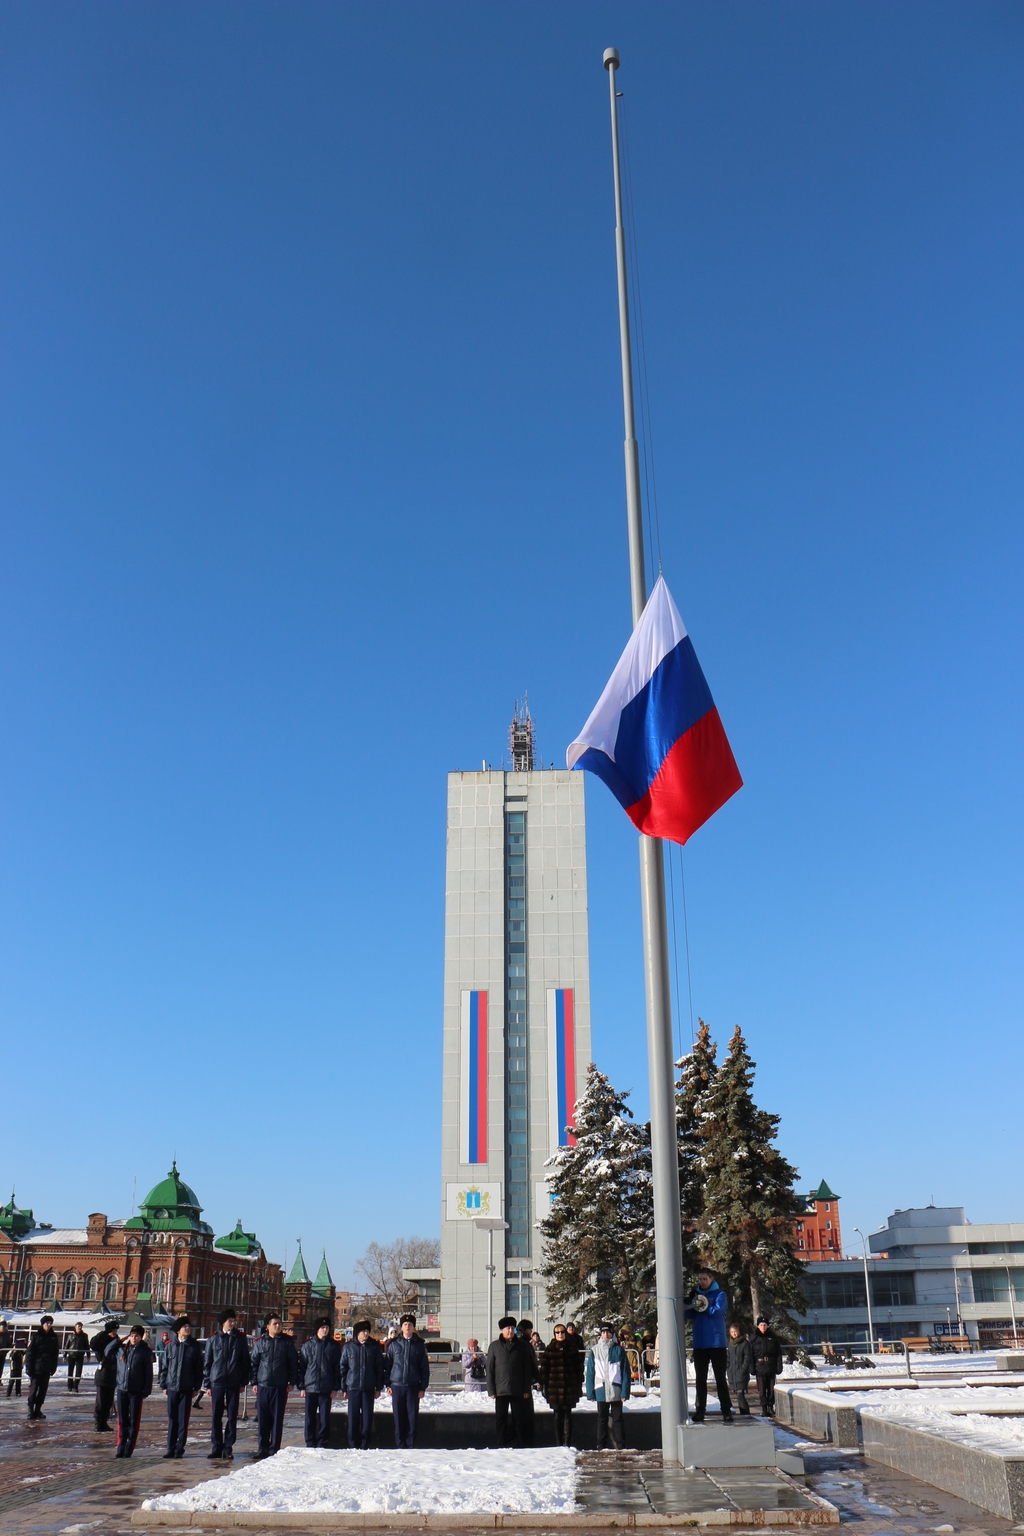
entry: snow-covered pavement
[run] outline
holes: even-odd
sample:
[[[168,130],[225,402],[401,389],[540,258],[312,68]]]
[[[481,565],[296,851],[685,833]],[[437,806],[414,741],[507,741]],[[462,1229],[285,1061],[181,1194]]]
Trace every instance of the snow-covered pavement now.
[[[841,1405],[862,1408],[892,1421],[932,1433],[956,1443],[982,1449],[1024,1453],[1024,1387],[994,1387],[986,1386],[964,1386],[936,1387],[923,1391],[890,1391],[883,1388],[843,1392]],[[836,1407],[835,1394],[828,1394],[830,1407]],[[814,1394],[824,1400],[824,1392]]]
[[[544,1449],[449,1451],[438,1450],[372,1451],[286,1449],[269,1459],[182,1491],[144,1501],[143,1510],[376,1513],[561,1513],[575,1510],[576,1452],[561,1447]]]

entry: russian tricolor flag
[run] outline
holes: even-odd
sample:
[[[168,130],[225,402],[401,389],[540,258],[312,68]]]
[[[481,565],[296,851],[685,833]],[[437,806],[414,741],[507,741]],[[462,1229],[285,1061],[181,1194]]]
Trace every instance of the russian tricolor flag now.
[[[683,843],[743,784],[723,727],[689,637],[663,578],[659,577],[639,621],[605,689],[578,739],[567,749],[567,765],[592,771],[603,779],[642,834]]]

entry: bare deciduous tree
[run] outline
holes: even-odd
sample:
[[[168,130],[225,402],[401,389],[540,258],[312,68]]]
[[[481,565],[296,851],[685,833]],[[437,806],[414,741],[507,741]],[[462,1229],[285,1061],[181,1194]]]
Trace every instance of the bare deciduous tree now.
[[[402,1279],[402,1270],[436,1268],[440,1263],[440,1239],[411,1236],[398,1239],[389,1244],[371,1243],[362,1257],[356,1261],[355,1269],[367,1282],[367,1299],[382,1318],[396,1318],[403,1310],[411,1310],[417,1293],[416,1282]]]

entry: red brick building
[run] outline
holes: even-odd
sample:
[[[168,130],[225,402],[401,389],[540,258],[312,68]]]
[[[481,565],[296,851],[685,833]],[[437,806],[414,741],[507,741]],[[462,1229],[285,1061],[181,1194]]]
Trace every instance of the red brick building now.
[[[232,1304],[244,1329],[251,1333],[269,1310],[281,1308],[283,1270],[267,1260],[255,1234],[243,1232],[240,1219],[233,1232],[215,1239],[213,1228],[202,1220],[202,1209],[193,1190],[179,1176],[176,1164],[140,1205],[139,1214],[126,1220],[111,1220],[103,1213],[91,1214],[85,1229],[57,1229],[35,1220],[32,1210],[18,1210],[13,1199],[0,1210],[0,1306],[8,1310],[44,1312],[57,1304],[64,1309],[128,1312],[136,1308],[188,1315],[203,1333],[209,1333],[216,1325],[217,1312]]]
[[[807,1196],[805,1212],[794,1224],[794,1245],[799,1257],[817,1262],[843,1259],[843,1253],[839,1215],[839,1199],[823,1179],[818,1188]]]

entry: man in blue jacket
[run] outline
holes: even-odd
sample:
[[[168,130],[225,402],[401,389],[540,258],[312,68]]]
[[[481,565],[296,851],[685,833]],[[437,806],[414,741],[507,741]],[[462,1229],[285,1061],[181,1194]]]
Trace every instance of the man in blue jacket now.
[[[257,1402],[258,1449],[253,1458],[260,1461],[276,1454],[280,1448],[289,1386],[298,1386],[300,1368],[296,1349],[292,1339],[283,1333],[280,1315],[272,1312],[267,1318],[264,1332],[252,1349],[250,1374]]]
[[[300,1352],[301,1391],[305,1398],[305,1445],[310,1448],[328,1448],[330,1433],[331,1395],[341,1387],[340,1373],[341,1349],[333,1337],[331,1322],[327,1316],[317,1320],[316,1336],[304,1343]]]
[[[342,1394],[348,1404],[348,1443],[351,1448],[368,1449],[372,1435],[374,1403],[379,1396],[384,1383],[384,1354],[378,1342],[371,1337],[371,1326],[368,1320],[356,1322],[353,1339],[346,1343],[342,1352],[340,1377]]]
[[[414,1444],[419,1404],[429,1385],[429,1364],[424,1342],[415,1332],[415,1316],[405,1313],[400,1320],[401,1328],[400,1335],[389,1343],[385,1365],[385,1384],[391,1391],[396,1443],[397,1448],[412,1448]]]
[[[703,1269],[698,1274],[698,1290],[685,1311],[685,1319],[692,1322],[693,1356],[696,1379],[695,1405],[691,1417],[693,1423],[703,1423],[706,1410],[708,1369],[710,1364],[713,1371],[723,1422],[733,1423],[732,1405],[727,1380],[727,1357],[726,1326],[728,1300],[709,1270]]]
[[[232,1460],[236,1433],[240,1393],[249,1382],[251,1364],[248,1344],[244,1334],[237,1329],[236,1312],[230,1308],[220,1312],[218,1329],[206,1342],[203,1385],[211,1394],[211,1450],[207,1458]],[[226,1428],[224,1422],[225,1410],[227,1418]]]
[[[179,1317],[160,1360],[159,1383],[167,1398],[168,1430],[167,1448],[164,1459],[180,1458],[184,1456],[193,1395],[201,1388],[203,1377],[203,1351],[199,1342],[191,1337],[191,1326],[188,1317]]]
[[[127,1340],[123,1341],[115,1336],[106,1351],[106,1357],[116,1359],[116,1392],[118,1431],[118,1441],[115,1458],[130,1458],[134,1450],[139,1430],[143,1400],[152,1392],[154,1368],[154,1353],[145,1340],[145,1330],[137,1325],[131,1329]]]

